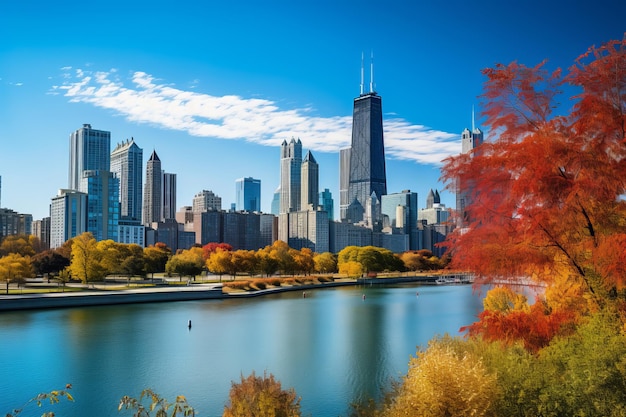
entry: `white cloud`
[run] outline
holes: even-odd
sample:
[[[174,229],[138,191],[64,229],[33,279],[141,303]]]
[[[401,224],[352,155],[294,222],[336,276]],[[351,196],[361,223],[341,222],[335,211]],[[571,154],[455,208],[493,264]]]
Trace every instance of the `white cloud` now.
[[[245,98],[234,95],[218,96],[179,89],[161,82],[145,72],[134,72],[131,78],[132,86],[126,86],[115,69],[105,72],[75,69],[73,73],[64,73],[62,86],[52,86],[52,94],[62,91],[71,102],[87,103],[119,113],[132,122],[143,123],[185,132],[193,136],[247,141],[269,146],[278,146],[283,140],[298,136],[306,143],[306,147],[315,151],[336,152],[350,145],[352,116],[321,117],[313,115],[311,108],[282,109],[273,101],[260,98]],[[386,156],[396,159],[412,160],[419,163],[437,165],[446,157],[459,152],[458,135],[434,130],[421,125],[414,125],[394,115],[392,119],[384,118]],[[72,67],[64,67],[68,72]]]

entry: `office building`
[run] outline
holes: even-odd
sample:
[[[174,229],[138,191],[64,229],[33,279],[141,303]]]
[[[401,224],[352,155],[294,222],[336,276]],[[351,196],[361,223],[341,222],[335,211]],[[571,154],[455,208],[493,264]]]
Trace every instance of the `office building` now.
[[[329,221],[334,221],[334,202],[332,194],[328,188],[325,188],[324,191],[319,194],[319,205],[324,212],[325,210],[328,214]]]
[[[114,174],[107,170],[85,170],[83,174],[79,189],[87,193],[87,231],[93,234],[94,238],[98,241],[110,239],[116,241],[118,240],[119,204],[119,179],[114,176]]]
[[[161,220],[170,219],[174,219],[176,216],[176,199],[177,189],[176,187],[177,175],[172,173],[167,173],[163,172],[162,177],[162,211]]]
[[[110,156],[110,171],[119,179],[120,218],[125,221],[134,220],[141,223],[143,203],[143,151],[135,142],[133,138],[117,144]]]
[[[203,190],[195,195],[193,199],[193,203],[192,208],[193,212],[200,212],[213,210],[214,211],[220,211],[222,208],[222,202],[221,198],[209,190]]]
[[[245,178],[240,178],[235,181],[236,193],[236,197],[235,210],[240,211],[261,212],[261,180],[248,177]]]
[[[66,241],[87,231],[87,194],[79,191],[66,189],[61,189],[56,197],[52,197],[50,208],[50,248],[54,249],[63,245]]]
[[[270,213],[275,216],[278,216],[280,213],[280,206],[281,196],[280,185],[274,192],[271,204]]]
[[[348,219],[347,211],[350,203],[348,198],[350,166],[350,148],[340,149],[339,160],[339,205],[339,218],[343,221]]]
[[[412,230],[417,229],[418,211],[418,194],[407,189],[399,193],[394,193],[386,195],[381,198],[381,209],[383,221],[383,226],[398,229],[402,233],[410,235]],[[417,242],[411,242],[412,249],[417,247]]]
[[[161,162],[155,150],[153,151],[146,165],[146,180],[144,190],[143,219],[143,225],[149,225],[155,222],[159,222],[162,218],[162,175]]]
[[[279,239],[287,243],[289,247],[298,250],[304,248],[308,248],[317,253],[329,252],[330,237],[328,215],[325,211],[317,211],[311,210],[305,211],[301,211],[279,214],[278,223]]]
[[[319,166],[312,153],[308,151],[303,160],[301,166],[301,202],[300,206],[302,211],[313,211],[317,210],[319,199]]]
[[[86,192],[80,189],[84,171],[88,170],[93,171],[110,171],[110,132],[92,129],[90,124],[84,124],[83,127],[77,130],[70,135],[69,174],[68,189]]]
[[[445,205],[440,203],[440,197],[438,190],[434,190],[431,189],[426,200],[426,208],[419,210],[418,221],[423,221],[427,224],[436,224],[448,222],[450,213],[448,209],[446,209]]]
[[[343,160],[347,155],[347,151],[340,155],[340,169],[344,170],[340,175],[340,193],[343,189],[346,175],[345,170],[348,170],[348,190],[347,197],[340,202],[343,216],[342,220],[351,223],[357,223],[361,222],[371,228],[375,228],[380,223],[380,219],[367,217],[368,206],[372,208],[372,202],[367,200],[373,197],[378,199],[387,194],[382,112],[382,98],[373,90],[373,64],[372,66],[370,84],[370,89],[369,93],[363,93],[363,74],[361,78],[361,95],[354,99],[351,147],[349,153],[349,163]]]
[[[280,214],[300,210],[301,198],[301,177],[302,155],[302,144],[299,138],[296,142],[293,137],[288,144],[285,140],[281,145],[280,174],[280,191],[281,195],[280,204]]]

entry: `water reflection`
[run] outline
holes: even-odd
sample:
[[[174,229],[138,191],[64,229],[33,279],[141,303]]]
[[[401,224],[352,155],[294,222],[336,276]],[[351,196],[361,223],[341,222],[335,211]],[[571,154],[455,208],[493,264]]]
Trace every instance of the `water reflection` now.
[[[254,371],[258,374],[271,373],[286,387],[293,387],[302,398],[302,408],[305,416],[347,415],[349,403],[378,396],[382,387],[406,372],[409,357],[415,354],[416,345],[425,345],[435,334],[456,333],[461,326],[471,323],[483,304],[467,286],[419,287],[420,297],[415,296],[416,286],[354,287],[308,291],[305,299],[301,292],[285,293],[254,299],[196,301],[9,313],[0,314],[0,412],[19,406],[34,395],[72,383],[76,403],[54,406],[56,415],[89,415],[93,417],[118,416],[117,405],[122,395],[138,396],[144,388],[151,388],[170,400],[183,393],[202,416],[220,416],[232,382]],[[186,327],[189,319],[194,324],[191,330]]]

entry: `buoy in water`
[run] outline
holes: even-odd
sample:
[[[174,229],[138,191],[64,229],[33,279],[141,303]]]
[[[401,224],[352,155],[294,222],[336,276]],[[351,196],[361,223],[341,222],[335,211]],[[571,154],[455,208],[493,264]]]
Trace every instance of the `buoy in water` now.
[[[362,296],[363,301],[364,300],[365,300],[366,297],[364,293]]]
[[[302,294],[304,299],[305,297],[306,299],[306,292],[304,292]]]
[[[192,326],[191,320],[189,320],[188,323],[188,328],[190,329]]]

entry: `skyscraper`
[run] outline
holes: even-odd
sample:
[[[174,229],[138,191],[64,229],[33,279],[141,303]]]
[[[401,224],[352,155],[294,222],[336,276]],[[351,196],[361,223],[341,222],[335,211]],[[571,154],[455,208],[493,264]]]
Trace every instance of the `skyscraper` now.
[[[93,234],[94,238],[98,241],[110,239],[116,241],[118,240],[119,206],[119,181],[109,170],[85,170],[83,175],[79,189],[87,194],[87,231]]]
[[[235,183],[236,189],[236,210],[239,211],[261,212],[261,180],[249,177],[237,179]]]
[[[470,203],[470,197],[474,185],[470,179],[466,179],[463,181],[457,177],[455,186],[456,190],[456,205],[458,224],[461,227],[469,221],[467,211],[467,207]],[[471,132],[468,128],[464,129],[461,136],[461,144],[462,154],[471,154],[473,150],[480,146],[483,141],[483,132],[474,126],[474,122],[472,119],[472,128]]]
[[[146,165],[146,181],[144,191],[143,220],[143,225],[149,225],[154,222],[159,222],[162,217],[162,177],[161,162],[155,150],[153,151]]]
[[[301,202],[300,207],[302,211],[316,210],[319,202],[319,166],[310,151],[308,151],[301,165]]]
[[[69,178],[68,185],[69,189],[80,190],[80,185],[82,181],[83,171],[90,170],[95,170],[110,171],[110,132],[92,129],[90,124],[84,124],[83,127],[70,134]]]
[[[373,89],[373,65],[372,65],[370,85],[370,92],[363,94],[363,74],[361,78],[361,95],[354,99],[352,135],[350,153],[350,158],[348,166],[342,160],[344,169],[349,169],[348,182],[347,208],[342,219],[354,223],[364,221],[371,227],[381,219],[366,219],[367,207],[373,207],[371,199],[374,195],[379,201],[382,196],[387,194],[382,114],[382,100]],[[346,173],[341,173],[340,180],[344,177]]]
[[[176,174],[163,172],[162,177],[162,219],[175,219],[176,215],[176,192],[177,194],[176,181],[177,177]]]
[[[342,220],[347,220],[347,210],[350,203],[348,196],[349,187],[350,161],[350,148],[340,149],[339,172],[340,176],[339,185],[339,194],[340,214],[339,218]]]
[[[300,138],[296,141],[293,137],[288,144],[285,140],[281,145],[280,176],[280,188],[281,192],[280,209],[280,213],[286,213],[300,210],[301,188],[302,144]]]
[[[111,171],[119,180],[120,218],[126,220],[132,220],[141,221],[143,204],[142,205],[143,161],[143,150],[137,146],[133,138],[117,144],[110,157]]]

